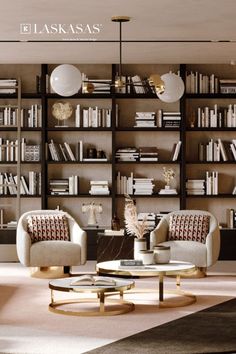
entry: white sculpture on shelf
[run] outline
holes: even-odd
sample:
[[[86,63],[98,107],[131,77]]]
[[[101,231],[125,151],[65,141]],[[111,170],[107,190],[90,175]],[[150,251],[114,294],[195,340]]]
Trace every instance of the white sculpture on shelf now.
[[[103,210],[102,205],[103,204],[95,204],[95,202],[92,202],[88,204],[82,204],[82,212],[84,213],[88,212],[88,224],[89,226],[93,226],[98,224],[96,216],[96,213],[100,213],[101,214]]]

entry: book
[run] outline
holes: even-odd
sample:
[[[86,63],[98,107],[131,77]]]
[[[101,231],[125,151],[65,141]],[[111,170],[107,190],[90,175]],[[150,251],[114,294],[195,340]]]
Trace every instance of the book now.
[[[75,286],[114,286],[116,285],[116,281],[112,278],[96,276],[88,275],[84,275],[77,277],[71,281],[70,285]]]

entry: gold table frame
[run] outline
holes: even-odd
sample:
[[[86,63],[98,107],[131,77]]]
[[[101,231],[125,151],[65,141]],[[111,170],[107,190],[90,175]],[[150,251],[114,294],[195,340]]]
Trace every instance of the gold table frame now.
[[[180,284],[181,274],[187,274],[191,272],[197,268],[192,264],[187,262],[183,262],[171,261],[166,264],[157,264],[138,268],[134,268],[130,267],[119,269],[120,260],[110,261],[98,263],[96,266],[96,270],[98,274],[116,275],[123,276],[154,277],[152,276],[158,277],[159,281],[158,287],[159,289],[159,307],[169,308],[170,307],[179,307],[186,306],[192,304],[196,302],[196,296],[189,292],[185,292],[180,288]],[[164,290],[164,277],[169,275],[176,275],[176,290]],[[164,297],[164,293],[177,295],[181,297],[181,301],[175,301],[173,300],[165,301]],[[133,291],[142,293],[144,290],[137,290]],[[152,292],[156,290],[147,290],[147,292]]]
[[[132,289],[135,285],[134,281],[130,280],[117,280],[117,284],[114,286],[71,286],[70,283],[72,279],[76,279],[74,278],[58,279],[49,282],[49,287],[51,290],[51,302],[49,305],[49,311],[59,314],[74,316],[106,316],[117,315],[127,313],[132,311],[135,309],[135,305],[132,302],[124,300],[123,297],[124,291]],[[88,293],[93,293],[97,295],[97,298],[79,298],[73,299],[59,300],[55,301],[54,296],[54,290],[63,292]],[[64,305],[72,304],[75,303],[98,303],[100,308],[96,311],[74,311],[61,309],[57,308]],[[105,297],[106,299],[106,303],[110,304],[119,305],[119,309],[111,309],[105,306]],[[114,295],[114,293],[118,293],[120,297],[119,299],[114,299],[106,298],[107,295]]]

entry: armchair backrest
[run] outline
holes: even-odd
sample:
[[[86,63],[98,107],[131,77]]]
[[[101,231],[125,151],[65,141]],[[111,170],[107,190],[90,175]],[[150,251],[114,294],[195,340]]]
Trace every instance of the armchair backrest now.
[[[27,223],[28,225],[27,218],[28,216],[37,215],[65,215],[68,221],[69,230],[71,231],[75,223],[79,226],[76,222],[74,218],[69,214],[68,213],[61,210],[31,210],[33,211],[26,212],[23,214],[21,216],[19,220],[18,224],[22,226],[22,227],[27,233]]]
[[[210,218],[209,228],[209,232],[213,232],[218,226],[218,222],[214,215],[207,211],[197,210],[178,210],[180,211],[176,211],[169,213],[162,218],[161,222],[165,220],[168,224],[169,225],[171,215],[175,214],[180,215],[208,215]]]

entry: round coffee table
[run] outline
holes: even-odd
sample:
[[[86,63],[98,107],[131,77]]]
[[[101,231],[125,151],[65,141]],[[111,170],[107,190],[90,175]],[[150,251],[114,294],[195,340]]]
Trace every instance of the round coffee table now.
[[[185,292],[180,289],[180,273],[186,273],[191,272],[196,268],[193,264],[186,262],[175,261],[171,261],[165,264],[155,264],[146,266],[136,267],[127,267],[129,266],[121,267],[119,259],[114,261],[110,261],[98,263],[96,266],[97,274],[104,274],[124,276],[129,276],[150,277],[154,276],[159,278],[159,307],[174,307],[190,305],[196,301],[196,296],[190,293]],[[164,290],[164,277],[170,275],[176,275],[176,290]],[[172,293],[178,295],[182,297],[181,301],[164,301],[164,293]]]
[[[129,290],[133,288],[135,284],[133,280],[118,279],[114,279],[116,284],[111,286],[81,285],[71,285],[71,282],[76,280],[76,277],[69,277],[71,278],[56,279],[49,281],[49,287],[51,290],[51,302],[49,305],[49,310],[59,314],[79,316],[93,316],[116,315],[126,313],[134,310],[135,306],[132,302],[126,301],[123,298],[123,291]],[[93,293],[96,295],[96,299],[90,298],[83,298],[63,300],[54,301],[54,290],[63,292],[88,293]],[[60,309],[58,307],[74,303],[90,303],[98,302],[99,306],[98,310],[94,311],[75,311]],[[110,304],[115,305],[116,309],[109,309],[110,306],[105,307],[105,294],[117,293],[118,292],[121,298],[117,299],[106,299],[106,302]]]

